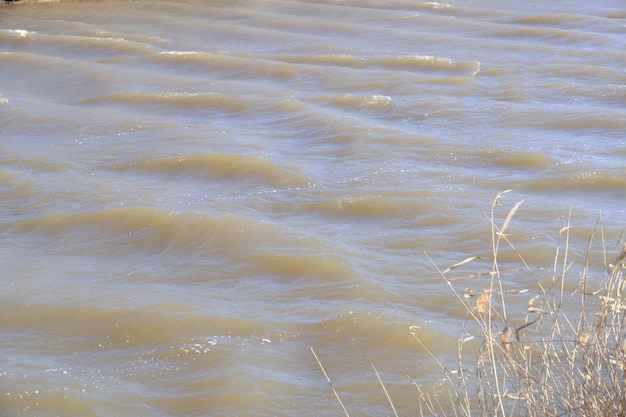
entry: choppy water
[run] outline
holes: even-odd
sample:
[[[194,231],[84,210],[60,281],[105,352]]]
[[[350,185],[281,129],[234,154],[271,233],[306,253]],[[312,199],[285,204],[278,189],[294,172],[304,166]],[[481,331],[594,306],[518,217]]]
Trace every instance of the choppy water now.
[[[626,170],[626,12],[623,1],[457,1],[450,4],[412,1],[138,1],[17,2],[0,7],[0,347],[0,414],[9,416],[336,416],[342,413],[309,348],[314,347],[352,415],[379,416],[392,414],[370,364],[374,363],[401,415],[418,415],[417,383],[426,391],[438,389],[443,374],[411,337],[408,326],[420,325],[426,340],[452,364],[465,315],[425,254],[443,269],[471,255],[490,255],[490,205],[498,192],[513,188],[496,212],[500,222],[516,201],[525,200],[510,226],[511,240],[533,271],[524,271],[512,250],[503,251],[503,267],[520,269],[505,276],[507,288],[537,290],[536,282],[550,278],[554,253],[572,207],[572,287],[579,278],[589,236],[599,218],[610,255],[625,224]],[[459,274],[490,271],[490,262],[468,264]],[[466,285],[480,289],[486,281],[470,280]],[[591,254],[601,259],[601,244]]]

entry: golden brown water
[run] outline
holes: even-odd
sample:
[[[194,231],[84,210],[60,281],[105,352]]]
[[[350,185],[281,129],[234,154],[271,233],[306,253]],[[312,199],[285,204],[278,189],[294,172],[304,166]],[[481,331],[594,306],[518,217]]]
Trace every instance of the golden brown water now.
[[[538,281],[550,279],[555,248],[564,243],[560,231],[572,211],[572,289],[580,276],[588,239],[599,217],[610,254],[624,225],[626,194],[626,13],[622,0],[539,2],[460,0],[450,4],[409,1],[138,1],[18,2],[0,7],[0,330],[0,414],[10,416],[336,416],[342,413],[309,348],[313,346],[353,416],[384,416],[393,414],[372,369],[374,362],[401,415],[418,415],[418,393],[413,383],[437,391],[444,375],[411,337],[408,326],[418,325],[433,349],[452,365],[465,316],[425,253],[443,269],[472,255],[490,255],[490,203],[501,190],[512,189],[496,212],[500,222],[516,201],[525,200],[510,226],[511,240],[533,271],[524,271],[512,250],[503,250],[503,267],[520,269],[507,275],[506,288],[536,290]],[[490,271],[489,261],[465,266],[459,275]],[[470,279],[466,286],[479,288],[485,283]]]

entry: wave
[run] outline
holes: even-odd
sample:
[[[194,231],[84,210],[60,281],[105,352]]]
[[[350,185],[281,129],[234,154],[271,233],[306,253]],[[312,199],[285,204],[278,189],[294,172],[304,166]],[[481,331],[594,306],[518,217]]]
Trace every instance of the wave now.
[[[97,340],[102,347],[113,348],[136,346],[154,346],[158,344],[180,344],[182,340],[201,337],[214,336],[217,340],[222,336],[246,338],[266,334],[267,330],[264,325],[247,320],[211,315],[196,315],[188,306],[174,303],[162,303],[140,308],[126,309],[89,306],[53,306],[42,304],[14,305],[1,307],[0,322],[4,328],[10,328],[17,331],[35,331],[43,334],[54,331],[54,340],[69,341],[79,349],[81,344],[79,338],[84,342],[83,349],[93,349],[93,340]],[[62,343],[59,349],[65,349]]]
[[[394,345],[398,344],[409,348],[413,342],[410,338],[406,337],[407,328],[406,317],[398,318],[393,313],[387,314],[357,307],[330,314],[324,321],[307,326],[307,331],[314,337],[327,337],[330,333],[335,341],[342,343],[347,343],[358,339],[361,343],[374,346],[383,346],[390,340],[394,340]],[[364,297],[376,299],[384,290],[376,285],[364,292]]]
[[[347,122],[346,118],[321,107],[316,107],[295,98],[255,93],[246,96],[226,94],[214,92],[198,93],[176,92],[144,92],[134,91],[94,97],[75,102],[74,105],[88,105],[111,104],[151,110],[160,113],[164,113],[171,119],[173,111],[180,117],[207,116],[207,113],[223,118],[242,117],[258,118],[260,124],[264,126],[284,126],[288,128],[277,130],[276,134],[294,134],[301,138],[311,136],[301,132],[327,129],[331,131],[330,136],[336,136],[341,135]],[[378,103],[387,107],[384,97],[373,96],[363,100],[362,105],[372,108]],[[353,125],[362,126],[361,121],[355,121]],[[329,118],[334,119],[335,123],[328,123]],[[317,100],[306,100],[313,102]]]
[[[354,217],[378,217],[401,218],[410,218],[427,213],[431,208],[429,204],[421,202],[411,201],[404,201],[376,195],[355,197],[310,203],[305,204],[302,208],[306,211],[320,211],[335,215]]]
[[[325,102],[337,107],[341,108],[358,109],[370,111],[378,111],[390,109],[395,107],[394,103],[391,97],[383,95],[363,95],[343,94],[345,95],[333,96],[325,96],[312,98],[308,101],[321,102]]]
[[[231,214],[218,216],[207,216],[199,214],[187,214],[172,212],[145,207],[123,207],[89,212],[52,214],[15,221],[10,228],[14,234],[35,234],[46,238],[53,237],[64,237],[53,241],[56,245],[69,252],[76,253],[97,252],[111,257],[111,251],[115,252],[119,251],[124,256],[135,254],[158,254],[171,253],[176,257],[183,252],[186,259],[207,255],[228,261],[234,257],[242,259],[258,251],[261,247],[268,251],[289,248],[293,251],[300,249],[309,251],[315,248],[325,248],[324,244],[316,238],[307,238],[272,223],[260,221],[244,216]]]
[[[294,66],[279,62],[273,62],[261,57],[249,56],[250,57],[231,55],[220,52],[170,51],[162,51],[148,56],[148,59],[156,62],[170,64],[174,66],[178,69],[182,66],[187,68],[194,67],[201,71],[222,72],[232,75],[256,79],[269,77],[285,81],[293,80],[297,78],[298,72]]]
[[[248,258],[248,261],[253,263],[257,271],[286,277],[292,280],[300,278],[307,277],[307,282],[299,282],[298,287],[295,291],[304,291],[305,287],[329,281],[340,281],[358,278],[357,274],[347,263],[335,258],[324,255],[298,254],[274,252],[264,252],[266,253],[256,254]],[[320,291],[327,291],[326,287]],[[309,279],[314,277],[314,282]]]
[[[25,30],[21,29],[0,29],[0,41],[8,43],[17,44],[25,44],[30,42],[37,38],[38,33],[34,31]]]
[[[550,13],[548,14],[542,14],[524,15],[510,19],[510,23],[517,23],[533,25],[562,26],[566,26],[568,27],[582,25],[584,28],[590,17],[587,16],[563,13]]]
[[[398,56],[371,60],[371,65],[395,69],[420,70],[429,70],[446,71],[461,72],[471,76],[477,75],[480,70],[480,62],[476,61],[462,62],[454,62],[449,58],[433,56],[422,56],[416,55],[414,56]]]
[[[52,214],[20,221],[16,223],[14,228],[17,233],[29,233],[33,232],[45,235],[65,234],[74,230],[100,232],[104,232],[110,236],[115,235],[121,237],[155,229],[168,229],[183,225],[185,221],[201,220],[199,217],[179,215],[175,213],[168,212],[146,207],[127,208],[123,207],[107,210],[79,213],[66,213]]]
[[[425,70],[436,71],[460,72],[472,76],[476,75],[480,69],[480,62],[476,61],[462,62],[455,62],[448,58],[428,55],[400,55],[381,58],[359,58],[355,56],[347,54],[326,54],[324,55],[294,56],[274,56],[269,58],[278,61],[313,65],[334,66],[353,68],[378,68],[398,70],[402,70],[421,71]]]
[[[3,66],[13,65],[21,71],[25,70],[47,70],[61,68],[67,71],[67,65],[69,61],[63,58],[27,52],[0,52],[0,62],[2,62]],[[82,65],[75,62],[72,62],[73,65]]]
[[[15,166],[22,169],[24,168],[31,171],[48,172],[61,172],[74,170],[78,170],[79,166],[63,161],[53,160],[53,159],[41,156],[32,157],[28,157],[13,155],[3,157],[3,164]]]
[[[516,170],[544,170],[557,164],[557,161],[545,153],[533,151],[515,151],[493,150],[486,150],[482,151],[456,151],[445,154],[445,157],[450,158],[463,164],[471,165],[472,167],[493,166],[501,167]],[[443,156],[438,153],[437,158],[439,159]]]
[[[518,151],[508,152],[501,150],[477,151],[475,155],[480,163],[482,163],[504,167],[514,169],[542,170],[554,166],[557,162],[553,158],[546,154],[541,152],[525,151]]]
[[[495,16],[508,15],[508,12],[504,12],[495,8],[473,8],[461,7],[448,3],[430,1],[428,2],[409,2],[411,9],[419,10],[429,14],[437,14],[449,16],[456,18],[483,18],[487,16]]]
[[[402,55],[379,58],[362,58],[349,54],[276,55],[261,55],[234,53],[225,51],[210,52],[184,51],[164,51],[150,55],[149,59],[158,62],[188,66],[195,66],[203,70],[220,71],[236,75],[256,78],[269,76],[275,78],[288,81],[297,79],[303,65],[310,66],[331,66],[356,69],[375,69],[421,71],[433,71],[452,72],[470,76],[476,75],[480,70],[480,61],[455,62],[448,58],[428,55]]]
[[[601,173],[594,171],[589,171],[570,176],[564,176],[546,177],[519,183],[518,187],[536,191],[599,191],[621,193],[626,189],[626,177],[612,174]]]
[[[538,152],[515,152],[509,153],[502,151],[490,151],[481,158],[484,162],[504,167],[515,169],[519,169],[542,170],[550,167],[556,165],[557,162],[551,156]]]
[[[21,206],[22,202],[21,199],[32,198],[38,194],[36,187],[34,185],[31,177],[23,172],[4,168],[0,168],[0,182],[3,186],[0,190],[0,196],[3,200],[4,204],[3,210],[7,209],[11,206],[16,205]],[[19,208],[15,207],[13,209],[19,212]],[[18,203],[13,203],[17,200],[21,201]]]
[[[610,104],[608,105],[622,106],[626,101],[626,88],[620,84],[614,84],[594,85],[591,89],[588,85],[569,83],[568,85],[562,86],[557,86],[558,91],[562,96],[569,97],[574,100],[589,100],[603,105]],[[601,76],[601,72],[610,72],[590,66],[588,69],[590,77],[596,77]],[[614,74],[604,74],[602,75],[605,80],[610,79]],[[620,77],[625,79],[620,81],[626,82],[626,77]],[[583,69],[578,72],[583,73]],[[614,80],[618,82],[621,80]]]
[[[288,56],[284,55],[278,56],[270,56],[266,58],[276,61],[298,64],[345,67],[352,68],[364,67],[364,62],[355,56],[348,54],[321,54],[319,55],[300,55]]]
[[[85,104],[102,104],[145,105],[145,104],[178,108],[182,110],[197,109],[206,109],[221,110],[227,113],[240,113],[250,108],[244,99],[221,93],[197,93],[175,92],[143,92],[135,91],[133,92],[118,93],[110,95],[100,96],[78,101],[74,103],[78,105]]]
[[[154,49],[152,45],[141,42],[128,40],[121,37],[85,36],[55,35],[47,35],[42,39],[42,43],[62,46],[64,48],[70,47],[74,48],[79,52],[83,49],[92,53],[97,52],[105,52],[113,54],[125,53],[127,54],[144,55],[150,53]]]
[[[248,155],[215,153],[206,152],[201,153],[155,158],[141,158],[132,162],[111,167],[112,171],[135,171],[168,175],[180,175],[211,178],[218,178],[238,180],[245,179],[254,180],[273,185],[287,185],[302,186],[310,184],[303,175],[294,169],[287,169],[268,161],[262,157]]]
[[[623,132],[626,128],[626,120],[620,117],[618,111],[614,112],[617,117],[612,117],[607,108],[603,113],[570,116],[563,114],[561,120],[542,122],[538,122],[537,125],[544,129],[582,130],[593,130],[597,129],[603,131]],[[621,132],[616,136],[621,137]]]
[[[0,29],[0,41],[15,44],[22,44],[33,43],[48,47],[56,46],[64,48],[72,48],[77,52],[81,52],[88,51],[92,53],[96,52],[107,52],[112,54],[127,53],[140,55],[144,55],[153,51],[152,45],[135,40],[128,40],[122,37],[98,36],[63,35],[59,34],[48,34],[19,29]]]
[[[581,31],[574,28],[570,28],[566,26],[562,28],[554,26],[540,25],[530,23],[499,21],[493,26],[485,26],[483,36],[491,36],[502,39],[513,38],[521,38],[541,40],[554,41],[560,44],[578,45],[583,44],[587,45],[599,42],[603,42],[608,39],[608,35],[589,31]]]
[[[623,25],[619,25],[608,22],[606,18],[589,15],[566,13],[547,13],[545,14],[533,14],[524,16],[514,17],[509,20],[509,23],[533,26],[562,28],[568,30],[574,30],[587,33],[592,32],[596,32],[612,34],[625,32]]]

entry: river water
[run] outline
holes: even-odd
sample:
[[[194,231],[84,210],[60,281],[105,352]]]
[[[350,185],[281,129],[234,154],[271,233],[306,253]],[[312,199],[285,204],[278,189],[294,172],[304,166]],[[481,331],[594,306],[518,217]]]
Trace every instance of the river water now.
[[[457,339],[476,330],[464,321],[468,316],[438,272],[470,256],[484,256],[453,271],[460,276],[491,271],[491,202],[506,189],[493,213],[500,226],[511,207],[523,200],[506,231],[514,249],[502,242],[503,287],[521,293],[511,304],[523,306],[552,275],[556,248],[565,246],[564,227],[571,223],[569,289],[574,289],[581,276],[589,237],[596,228],[590,271],[601,277],[605,252],[612,257],[626,221],[626,13],[623,0],[504,1],[458,0],[450,4],[404,0],[288,1],[107,1],[95,1],[15,2],[0,5],[0,355],[0,414],[10,416],[337,416],[343,413],[310,349],[314,349],[352,416],[387,416],[393,413],[371,365],[376,367],[400,416],[419,414],[419,390],[445,393],[442,372],[408,330],[418,325],[423,339],[444,363],[455,366]],[[488,278],[467,278],[458,288],[484,289]]]

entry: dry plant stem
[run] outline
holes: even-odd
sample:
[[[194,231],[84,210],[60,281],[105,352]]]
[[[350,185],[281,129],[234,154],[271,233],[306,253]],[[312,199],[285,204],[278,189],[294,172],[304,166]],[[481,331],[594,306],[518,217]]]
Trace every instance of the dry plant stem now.
[[[496,227],[494,208],[499,205],[498,201],[508,190],[497,196],[492,205],[491,217],[493,262],[490,283],[487,292],[480,296],[477,302],[478,314],[453,285],[452,280],[446,277],[446,273],[453,269],[481,257],[470,257],[442,272],[435,264],[431,258],[426,255],[437,270],[453,293],[471,316],[474,322],[480,325],[485,340],[480,351],[477,376],[479,408],[484,416],[507,416],[504,400],[508,394],[505,387],[508,375],[524,373],[524,368],[514,361],[506,361],[510,347],[511,332],[505,333],[494,333],[494,317],[502,320],[506,328],[507,318],[505,296],[498,259],[500,243],[503,238],[512,249],[516,250],[505,233],[514,215],[521,205],[522,201],[518,202],[508,213],[501,228]],[[457,406],[461,405],[462,393],[466,394],[461,408],[467,411],[469,416],[469,400],[466,386],[461,383],[456,387],[455,393]],[[489,299],[491,294],[500,293],[501,311],[498,311]],[[519,332],[532,323],[517,327],[515,334],[519,342]],[[497,335],[502,335],[502,344],[494,343]],[[500,374],[502,365],[506,367],[504,374]],[[521,256],[520,258],[528,270],[530,269]],[[462,379],[462,372],[463,366],[459,365]],[[444,370],[448,369],[437,361]]]
[[[482,333],[487,336],[488,340],[493,340],[490,319],[485,323],[484,318],[475,312],[470,305],[465,299],[456,289],[453,285],[451,280],[446,277],[445,273],[458,266],[477,258],[477,257],[469,258],[443,271],[442,272],[429,255],[425,254],[448,286],[457,299],[466,309],[471,316],[474,322],[480,325]],[[461,389],[454,390],[455,397],[452,401],[467,417],[471,416],[471,412],[469,402],[468,391],[464,385]],[[442,370],[446,372],[446,378],[451,387],[455,385],[451,378],[450,374],[457,373],[452,371],[442,364],[432,352],[419,338],[416,333],[416,326],[412,326],[411,331],[412,335],[418,342],[436,362]],[[481,394],[481,385],[479,380],[478,385],[479,390],[478,394],[479,404],[486,396]],[[489,308],[486,315],[491,316],[491,306]],[[462,377],[462,365],[458,371],[461,373],[458,377]],[[491,359],[495,362],[495,357]]]
[[[371,365],[383,390],[392,409],[395,416],[398,417],[398,415],[394,405],[384,384],[378,372],[373,363]]]
[[[420,416],[424,416],[424,410],[423,403],[430,415],[445,415],[443,408],[439,401],[435,397],[435,399],[430,395],[423,392],[418,384],[409,376],[407,376],[411,382],[416,388],[419,394],[420,398],[419,406],[420,410]],[[454,410],[455,411],[454,416],[458,417],[458,413]]]
[[[510,210],[505,219],[502,226],[499,231],[495,223],[495,217],[494,210],[499,204],[498,200],[511,190],[506,190],[497,195],[492,204],[490,220],[492,228],[492,245],[493,265],[492,286],[491,290],[493,290],[493,279],[497,279],[498,287],[500,291],[502,306],[502,314],[504,322],[507,322],[506,306],[500,273],[498,261],[497,262],[498,257],[500,242],[502,238],[506,238],[505,232],[509,225],[512,218],[523,202],[523,200],[519,202]]]
[[[465,341],[465,339],[459,339],[457,347],[458,349],[458,363],[459,375],[457,379],[456,393],[456,397],[457,405],[461,410],[470,410],[471,406],[464,368],[463,363],[463,344]],[[462,328],[462,334],[466,333],[465,332],[465,320]]]
[[[350,417],[350,416],[342,401],[339,396],[325,370],[321,362],[315,352],[312,346],[310,349],[315,358],[323,373],[326,379],[342,409],[346,417]]]
[[[431,357],[444,372],[447,383],[452,387],[458,387],[454,391],[456,398],[450,392],[450,402],[455,405],[454,411],[454,415],[458,416],[459,409],[465,417],[471,417],[469,403],[469,393],[463,379],[457,382],[463,385],[459,388],[451,376],[456,374],[458,379],[463,377],[463,369],[455,370],[450,369],[443,364],[418,336],[418,326],[411,326],[409,330],[414,338]],[[433,399],[429,394],[423,394],[419,385],[412,381],[416,387],[431,414],[436,415],[446,415],[443,408],[436,397]],[[459,351],[459,368],[461,365],[461,356]]]
[[[492,204],[490,221],[492,228],[492,246],[493,264],[489,290],[492,294],[496,285],[500,293],[502,309],[501,316],[504,323],[508,322],[507,318],[506,305],[498,261],[499,248],[502,237],[506,239],[505,232],[509,225],[512,218],[523,202],[523,201],[518,202],[509,212],[506,217],[501,228],[498,230],[495,221],[495,207],[499,205],[498,199],[505,197],[503,195],[511,190],[506,190],[496,196]],[[487,356],[490,366],[491,375],[495,392],[495,401],[496,399],[495,411],[497,415],[506,416],[503,399],[505,394],[502,391],[504,382],[498,372],[495,345],[493,342],[494,337],[492,327],[492,318],[495,312],[493,304],[489,303],[488,314],[486,314],[486,324],[484,327],[487,331],[485,334],[487,338],[486,342],[483,346],[486,352],[481,349],[481,360],[483,360],[483,353]],[[479,397],[482,401],[486,399],[483,392]],[[477,382],[481,387],[481,380]],[[486,374],[482,376],[488,378]]]
[[[567,264],[569,257],[569,245],[571,226],[571,221],[572,210],[571,206],[570,209],[567,222],[567,226],[561,229],[559,233],[566,232],[563,262],[561,274],[559,278],[560,284],[560,290],[558,294],[560,295],[558,303],[554,302],[551,308],[556,310],[560,309],[563,302],[564,292],[564,286],[565,282],[566,274],[569,268]],[[556,270],[558,262],[559,251],[557,247],[554,264],[553,283],[552,293],[554,294],[554,283],[556,276]]]

